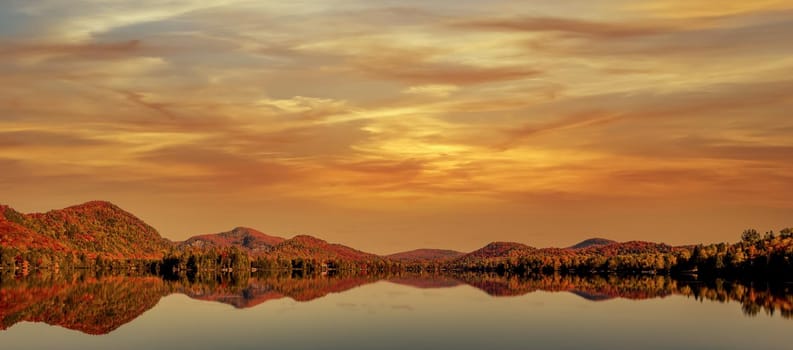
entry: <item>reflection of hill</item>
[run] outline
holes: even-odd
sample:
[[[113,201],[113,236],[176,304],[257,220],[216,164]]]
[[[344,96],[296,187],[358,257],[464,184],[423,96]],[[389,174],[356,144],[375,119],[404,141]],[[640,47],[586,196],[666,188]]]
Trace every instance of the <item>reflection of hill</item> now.
[[[293,278],[289,275],[245,276],[235,276],[227,275],[190,281],[187,277],[174,281],[167,281],[155,276],[99,276],[74,274],[69,276],[33,275],[22,278],[3,275],[0,286],[0,329],[6,329],[19,322],[42,322],[91,334],[106,334],[133,320],[154,306],[164,296],[174,293],[184,294],[195,299],[225,303],[238,308],[250,308],[268,301],[288,297],[298,301],[308,301],[323,297],[331,293],[339,293],[359,286],[377,281],[376,277],[360,275],[330,277],[317,275],[297,278]]]
[[[332,293],[339,293],[359,286],[377,281],[377,277],[365,275],[324,276],[320,275],[312,275],[294,278],[290,275],[267,274],[267,275],[252,276],[242,281],[223,280],[219,281],[197,281],[191,282],[185,279],[172,282],[174,292],[184,294],[195,299],[220,302],[228,304],[238,308],[245,308],[252,307],[267,301],[288,297],[296,301],[309,301],[320,298]]]
[[[198,283],[187,284],[176,282],[172,284],[173,291],[186,295],[191,298],[199,300],[219,302],[230,305],[236,308],[248,308],[253,307],[271,300],[282,299],[284,295],[274,290],[271,285],[257,283],[252,280],[248,285],[242,286],[216,285],[210,285]]]
[[[615,297],[607,294],[597,293],[593,293],[585,291],[573,290],[570,291],[570,292],[583,298],[592,301],[601,301],[614,299]]]
[[[669,296],[675,289],[674,280],[667,277],[632,276],[624,277],[608,276],[546,275],[537,275],[530,278],[513,276],[506,277],[495,274],[471,273],[462,273],[454,276],[465,283],[482,290],[493,296],[518,296],[537,291],[556,292],[571,292],[590,300],[603,300],[613,298],[644,299]]]
[[[90,334],[106,334],[131,321],[154,306],[163,295],[167,294],[163,281],[157,277],[109,277],[99,278],[82,276],[77,278],[42,281],[34,279],[15,280],[7,284],[5,279],[0,295],[0,328],[5,329],[21,321],[42,322],[52,325],[56,325]]]
[[[588,300],[597,301],[621,298],[638,300],[676,295],[721,302],[735,301],[741,303],[744,314],[754,316],[763,311],[769,314],[780,312],[783,318],[793,318],[793,286],[783,284],[726,282],[718,280],[706,282],[676,280],[665,276],[602,276],[538,275],[529,277],[501,276],[496,274],[468,273],[437,275],[403,273],[392,275],[368,275],[354,274],[335,276],[310,275],[302,276],[283,272],[246,275],[181,276],[172,281],[153,276],[99,276],[87,272],[82,274],[41,274],[18,278],[0,274],[0,329],[6,329],[19,322],[42,322],[90,334],[106,334],[131,321],[156,305],[161,297],[174,293],[184,294],[194,299],[226,303],[237,308],[249,308],[269,301],[287,297],[297,301],[305,302],[381,280],[417,288],[442,288],[465,284],[478,288],[492,296],[519,296],[537,291],[573,293]]]
[[[433,289],[453,287],[463,284],[462,282],[452,277],[441,275],[414,275],[416,276],[404,275],[406,276],[388,277],[387,281],[398,284],[424,289]]]
[[[793,285],[759,284],[748,285],[738,282],[726,282],[718,280],[707,283],[692,281],[682,281],[666,276],[610,276],[589,275],[585,276],[571,275],[533,275],[529,277],[503,276],[493,273],[480,273],[470,272],[445,275],[432,275],[404,274],[388,277],[390,282],[422,288],[440,288],[461,283],[467,284],[495,297],[518,296],[538,291],[549,292],[569,292],[591,301],[601,301],[619,298],[638,300],[666,297],[672,295],[680,295],[702,300],[725,302],[732,301],[741,303],[744,311],[747,315],[755,315],[762,311],[773,315],[777,310],[784,318],[793,318]]]

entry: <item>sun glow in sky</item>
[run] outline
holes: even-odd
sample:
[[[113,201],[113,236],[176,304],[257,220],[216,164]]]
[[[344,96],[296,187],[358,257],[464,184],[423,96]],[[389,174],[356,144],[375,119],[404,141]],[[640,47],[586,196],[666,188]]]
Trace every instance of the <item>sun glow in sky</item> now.
[[[136,214],[175,240],[243,225],[281,236],[307,233],[381,254],[424,246],[471,250],[495,240],[514,240],[537,246],[565,246],[594,235],[619,240],[652,240],[674,244],[736,240],[742,228],[776,229],[793,224],[793,43],[793,1],[630,0],[582,1],[201,1],[42,1],[4,0],[0,10],[0,201],[23,211],[41,211],[95,199],[109,200]]]

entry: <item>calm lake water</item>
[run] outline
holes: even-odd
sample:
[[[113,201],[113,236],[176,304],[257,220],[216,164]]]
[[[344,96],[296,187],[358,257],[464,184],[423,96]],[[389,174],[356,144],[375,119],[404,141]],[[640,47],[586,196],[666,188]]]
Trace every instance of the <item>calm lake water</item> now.
[[[4,277],[0,285],[1,349],[413,349],[788,349],[793,345],[793,285],[747,285],[717,281],[709,283],[675,280],[664,277],[585,277],[545,276],[534,278],[503,277],[492,275],[424,276],[408,275],[393,276],[315,276],[302,278],[285,275],[222,277],[200,280],[166,280],[153,276],[52,276]]]

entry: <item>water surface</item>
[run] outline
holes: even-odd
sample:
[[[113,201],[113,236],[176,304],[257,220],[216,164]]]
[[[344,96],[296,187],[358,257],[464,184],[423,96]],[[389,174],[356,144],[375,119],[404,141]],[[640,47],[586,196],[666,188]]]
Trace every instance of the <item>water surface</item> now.
[[[4,277],[0,291],[0,344],[6,349],[436,349],[787,349],[793,340],[793,292],[788,284],[745,284],[721,281],[682,281],[664,277],[607,277],[536,276],[532,278],[471,274],[448,276],[403,274],[387,276],[293,276],[289,274],[271,274],[260,276],[219,276],[208,278],[165,280],[156,276],[89,276],[83,275]]]

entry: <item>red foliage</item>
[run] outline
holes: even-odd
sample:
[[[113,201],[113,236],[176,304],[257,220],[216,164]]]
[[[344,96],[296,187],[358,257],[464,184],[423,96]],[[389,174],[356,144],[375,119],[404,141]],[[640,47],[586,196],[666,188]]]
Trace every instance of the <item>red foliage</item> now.
[[[360,251],[343,245],[329,243],[323,240],[307,235],[298,235],[275,246],[271,254],[278,256],[289,258],[296,258],[326,260],[347,261],[371,261],[381,259],[376,255]]]
[[[478,259],[501,258],[505,257],[518,256],[529,253],[537,249],[521,243],[513,242],[493,242],[479,249],[463,256],[467,259],[473,258]]]
[[[3,247],[12,247],[22,251],[35,249],[62,252],[84,253],[90,256],[100,254],[110,259],[158,259],[162,257],[165,250],[171,246],[170,242],[162,238],[157,231],[133,215],[108,202],[94,201],[45,213],[21,214],[6,206],[0,206],[0,242]]]
[[[464,253],[452,250],[432,249],[418,249],[414,250],[387,255],[386,258],[396,261],[409,262],[434,261],[441,261],[461,257]]]
[[[281,237],[271,236],[263,233],[251,228],[243,227],[237,227],[230,231],[214,234],[206,234],[192,237],[179,244],[183,247],[204,248],[216,247],[221,248],[228,248],[234,246],[240,247],[250,254],[255,256],[264,254],[272,250],[274,246],[286,240]]]

